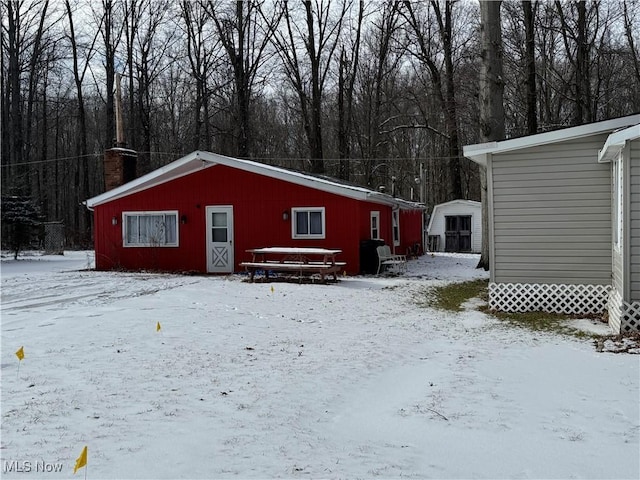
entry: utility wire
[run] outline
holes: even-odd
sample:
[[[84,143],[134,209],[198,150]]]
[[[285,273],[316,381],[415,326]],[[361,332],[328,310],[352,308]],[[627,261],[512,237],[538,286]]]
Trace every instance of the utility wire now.
[[[446,160],[461,158],[463,157],[439,156],[432,156],[428,157],[417,157],[413,158],[405,157],[381,158],[350,158],[346,159],[334,158],[324,158],[323,161],[329,161],[340,162],[344,161],[355,162],[371,162],[375,161],[384,162],[413,161]],[[96,157],[102,157],[104,153],[94,153],[90,154],[62,157],[51,159],[39,160],[1,165],[2,168],[21,166],[44,164],[68,160],[78,160],[83,158]],[[278,157],[259,157],[245,158],[239,157],[237,158],[253,161],[283,161],[287,162],[294,161],[309,161],[312,159],[306,158]],[[168,156],[172,156],[180,158],[188,154],[180,154],[168,152],[135,152],[141,154],[161,155]]]

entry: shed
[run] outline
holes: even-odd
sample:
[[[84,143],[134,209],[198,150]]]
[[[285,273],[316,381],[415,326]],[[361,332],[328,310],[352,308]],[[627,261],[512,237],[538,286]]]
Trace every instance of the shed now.
[[[482,210],[480,202],[469,200],[459,199],[435,205],[428,226],[429,250],[443,252],[470,252],[477,253],[481,251],[482,235]]]
[[[608,310],[610,326],[615,333],[640,329],[640,151],[638,140],[640,133],[640,114],[625,117],[513,139],[464,147],[464,155],[487,168],[490,262],[489,304],[491,308],[506,311],[544,311],[574,314],[601,314]]]
[[[345,262],[347,274],[360,273],[360,245],[363,240],[382,239],[399,253],[422,243],[424,209],[421,205],[361,187],[342,183],[333,179],[315,176],[247,160],[233,158],[202,151],[196,151],[159,169],[86,201],[87,207],[94,212],[94,238],[97,270],[113,269],[179,271],[210,273],[229,273],[241,270],[239,263],[250,260],[249,249],[273,246],[320,247],[343,250],[338,259]]]

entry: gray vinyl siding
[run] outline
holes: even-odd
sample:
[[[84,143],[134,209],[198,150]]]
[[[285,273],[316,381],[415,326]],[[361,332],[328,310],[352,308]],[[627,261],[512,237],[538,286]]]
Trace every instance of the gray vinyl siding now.
[[[640,301],[640,138],[630,142],[630,198],[631,202],[630,215],[630,281],[630,291],[631,297],[628,301],[635,302]]]
[[[595,135],[585,139],[560,142],[492,156],[492,181],[494,259],[492,280],[499,283],[603,284],[610,284],[612,271],[611,248],[611,165],[597,162],[598,151],[607,139],[607,135]]]

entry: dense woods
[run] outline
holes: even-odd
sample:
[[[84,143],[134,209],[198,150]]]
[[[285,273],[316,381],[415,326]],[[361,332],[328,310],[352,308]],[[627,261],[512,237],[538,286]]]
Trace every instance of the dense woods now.
[[[2,193],[8,197],[30,198],[45,221],[63,221],[69,246],[91,246],[91,216],[81,202],[104,191],[102,171],[103,151],[115,145],[115,77],[120,74],[126,146],[138,152],[138,175],[142,175],[196,149],[200,149],[336,177],[432,205],[456,198],[480,199],[481,185],[478,168],[462,156],[462,146],[488,138],[480,113],[480,70],[486,47],[481,41],[480,4],[476,1],[388,1],[322,0],[300,1],[127,0],[0,0],[1,52]],[[501,44],[492,39],[491,48],[501,49],[502,75],[497,80],[504,92],[504,137],[513,137],[640,112],[640,0],[540,1],[501,1]]]

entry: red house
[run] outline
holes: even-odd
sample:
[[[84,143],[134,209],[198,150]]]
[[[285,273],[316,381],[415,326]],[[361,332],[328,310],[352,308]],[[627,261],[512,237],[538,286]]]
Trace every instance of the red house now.
[[[196,151],[159,169],[86,201],[86,206],[94,212],[96,266],[97,270],[122,269],[136,270],[141,269],[212,273],[228,273],[242,270],[238,263],[252,259],[248,249],[273,246],[302,247],[321,247],[343,250],[337,259],[346,263],[346,273],[355,274],[362,272],[361,259],[362,240],[384,239],[396,253],[404,253],[417,245],[423,251],[423,207],[419,204],[406,201],[375,191],[251,161],[232,158],[201,151]]]

